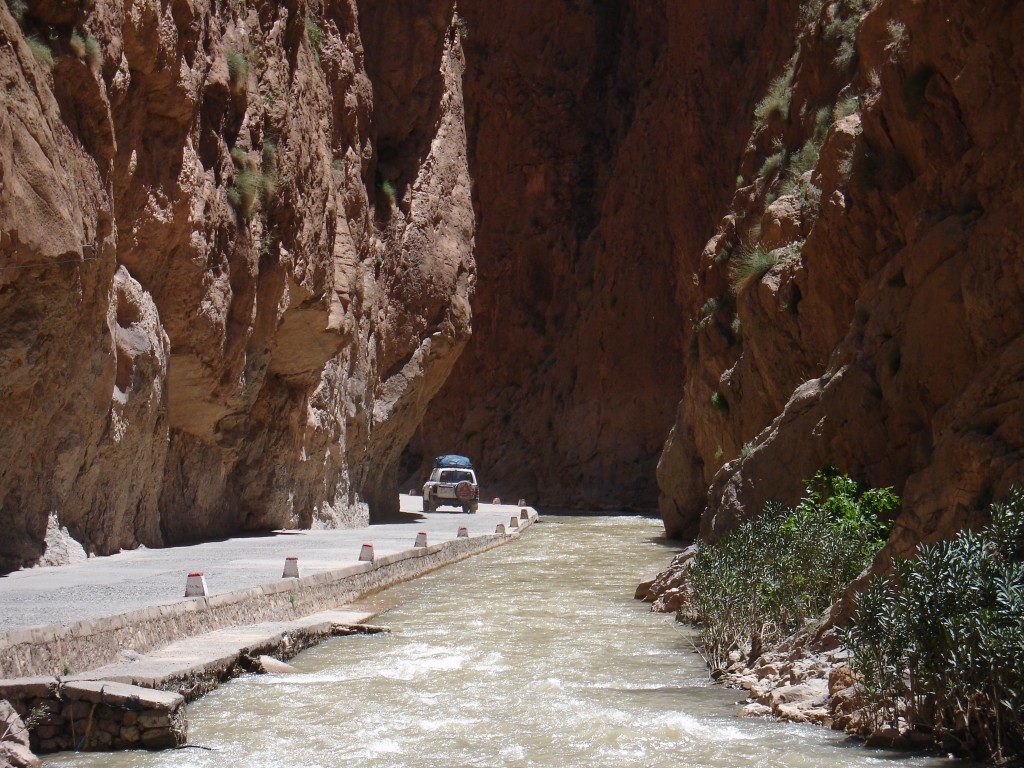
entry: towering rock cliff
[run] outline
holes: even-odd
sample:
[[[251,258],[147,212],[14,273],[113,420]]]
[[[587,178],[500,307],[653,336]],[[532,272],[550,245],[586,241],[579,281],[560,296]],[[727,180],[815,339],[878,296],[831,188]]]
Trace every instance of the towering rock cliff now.
[[[468,30],[466,84],[467,115],[478,222],[477,249],[480,283],[475,305],[474,335],[411,445],[409,471],[433,454],[458,447],[479,462],[485,495],[525,496],[548,506],[656,508],[655,467],[682,387],[692,305],[700,303],[692,278],[698,254],[728,202],[756,98],[787,55],[777,43],[788,36],[795,3],[609,2],[496,2],[492,0],[462,0],[459,5]]]
[[[64,527],[92,553],[197,539],[245,529],[365,523],[369,513],[397,505],[395,484],[398,456],[468,337],[475,268],[461,85],[463,59],[452,0],[288,2],[193,0],[71,3],[9,0],[0,9],[0,429],[0,572],[34,562],[44,553],[46,532]]]
[[[795,25],[797,40],[793,58],[770,89],[741,162],[733,204],[701,256],[698,277],[706,313],[690,347],[683,400],[659,469],[663,515],[670,534],[714,537],[760,509],[764,499],[795,500],[803,480],[827,462],[874,486],[895,486],[904,504],[885,554],[910,555],[918,542],[948,537],[1024,477],[1024,428],[1021,421],[1024,374],[1024,248],[1015,224],[1024,213],[1024,130],[1020,83],[1024,74],[1024,6],[1001,2],[846,1],[806,4]]]

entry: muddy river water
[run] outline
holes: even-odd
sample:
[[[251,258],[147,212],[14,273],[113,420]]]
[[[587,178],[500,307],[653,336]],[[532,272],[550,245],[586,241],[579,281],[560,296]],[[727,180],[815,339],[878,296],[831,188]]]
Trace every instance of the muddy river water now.
[[[948,766],[947,760],[865,749],[826,729],[735,718],[740,693],[709,684],[702,659],[691,651],[688,630],[631,598],[636,582],[666,564],[674,551],[656,541],[661,522],[640,517],[546,516],[519,541],[390,590],[379,597],[393,606],[377,620],[393,629],[393,634],[335,639],[292,660],[299,674],[250,676],[235,680],[189,706],[190,748],[165,752],[48,756],[47,765],[117,768],[194,767],[471,766],[672,766],[776,766],[790,768],[829,766]]]

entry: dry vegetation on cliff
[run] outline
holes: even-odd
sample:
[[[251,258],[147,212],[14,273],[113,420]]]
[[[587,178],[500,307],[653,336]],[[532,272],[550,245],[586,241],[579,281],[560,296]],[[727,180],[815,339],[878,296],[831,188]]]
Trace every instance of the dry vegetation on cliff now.
[[[0,328],[0,523],[8,531],[0,555],[0,572],[34,562],[44,553],[47,522],[53,516],[92,553],[200,539],[245,529],[366,523],[367,511],[393,508],[398,455],[469,335],[469,303],[474,287],[473,228],[461,93],[462,55],[452,0],[426,1],[407,11],[394,2],[109,2],[82,4],[11,0],[0,8],[0,73],[5,101],[0,120]],[[376,193],[379,178],[398,191],[385,204]]]

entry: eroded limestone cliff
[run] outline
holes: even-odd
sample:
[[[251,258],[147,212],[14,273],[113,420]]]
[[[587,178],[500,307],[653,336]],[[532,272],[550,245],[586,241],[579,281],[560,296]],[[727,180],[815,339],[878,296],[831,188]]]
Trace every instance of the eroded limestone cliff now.
[[[0,572],[35,562],[44,552],[46,531],[62,525],[92,553],[199,539],[246,529],[366,523],[368,513],[394,506],[398,456],[468,337],[475,268],[461,85],[463,54],[454,21],[454,0],[285,2],[195,0],[65,3],[54,0],[7,1],[0,9],[0,402]]]

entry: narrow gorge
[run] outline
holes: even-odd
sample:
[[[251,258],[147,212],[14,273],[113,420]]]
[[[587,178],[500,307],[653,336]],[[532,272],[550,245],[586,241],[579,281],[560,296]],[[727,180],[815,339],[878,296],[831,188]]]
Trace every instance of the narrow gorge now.
[[[866,487],[889,488],[900,498],[873,569],[989,521],[988,508],[1024,480],[1024,126],[1024,4],[1010,0],[650,0],[646,2],[446,0],[4,0],[0,13],[0,497],[0,573],[87,557],[282,528],[359,527],[398,512],[398,493],[421,483],[432,456],[453,451],[473,456],[486,497],[525,498],[539,508],[660,512],[668,539],[717,541],[774,501],[794,505],[817,470],[832,464]],[[852,601],[843,598],[823,620],[825,628],[849,618]]]

